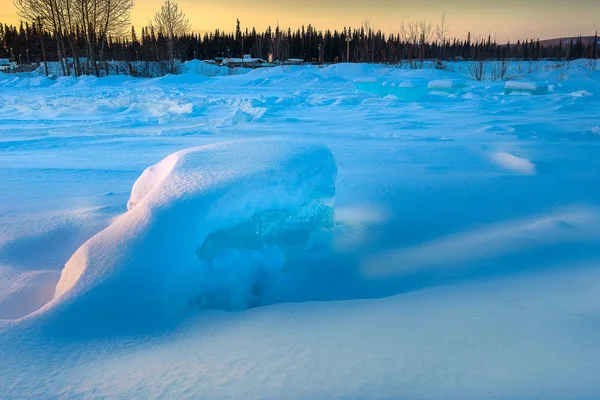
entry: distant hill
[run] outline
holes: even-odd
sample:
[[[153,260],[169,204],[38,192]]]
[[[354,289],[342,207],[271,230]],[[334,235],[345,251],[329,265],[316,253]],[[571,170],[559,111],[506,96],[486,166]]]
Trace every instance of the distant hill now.
[[[575,42],[579,37],[562,37],[564,38],[559,38],[540,40],[540,44],[543,46],[558,46],[561,42],[563,45],[569,45],[571,41]],[[581,36],[582,43],[585,47],[594,40],[595,36]],[[598,39],[598,43],[600,44],[600,39]]]

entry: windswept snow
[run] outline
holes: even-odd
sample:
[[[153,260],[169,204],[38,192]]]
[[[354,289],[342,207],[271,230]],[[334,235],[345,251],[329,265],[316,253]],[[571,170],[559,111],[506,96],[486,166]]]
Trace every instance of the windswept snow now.
[[[597,243],[600,239],[600,212],[596,210],[573,209],[541,218],[501,224],[450,236],[409,248],[390,251],[378,254],[366,260],[364,266],[364,275],[379,279],[397,275],[404,276],[413,273],[422,273],[434,269],[444,272],[452,269],[456,270],[466,265],[472,268],[490,268],[483,261],[511,254],[524,255],[542,251],[553,251],[565,244],[580,243]],[[507,272],[512,266],[501,266]],[[480,265],[469,263],[473,260],[477,260]],[[534,264],[538,262],[534,259],[528,262]],[[478,272],[485,274],[489,272],[484,270]]]
[[[327,398],[596,399],[600,397],[600,275],[600,74],[584,63],[510,63],[510,82],[472,81],[460,63],[448,63],[447,70],[412,70],[381,65],[285,66],[226,76],[225,70],[195,62],[186,65],[186,74],[146,80],[119,76],[80,79],[0,74],[0,394],[0,398],[118,398],[313,399]],[[545,86],[541,96],[528,95]]]

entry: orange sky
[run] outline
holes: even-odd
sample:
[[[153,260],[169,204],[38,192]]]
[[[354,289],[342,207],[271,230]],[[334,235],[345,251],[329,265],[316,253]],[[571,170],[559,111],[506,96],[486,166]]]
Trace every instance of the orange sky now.
[[[179,0],[180,6],[189,18],[194,31],[200,32],[211,31],[217,28],[228,31],[234,31],[236,18],[240,19],[242,27],[253,27],[263,29],[269,26],[296,27],[310,23],[320,29],[340,29],[347,25],[358,27],[365,17],[369,17],[373,26],[388,33],[397,33],[402,19],[429,19],[437,23],[442,12],[445,12],[452,36],[464,38],[469,30],[474,38],[491,34],[500,42],[526,38],[545,38],[593,34],[596,24],[600,25],[600,0],[505,0],[501,1],[471,0],[394,0],[372,0],[368,1],[348,0],[306,0],[302,1],[260,0]],[[137,0],[132,15],[132,22],[137,28],[145,25],[159,7],[163,0]],[[15,23],[19,20],[11,0],[0,0],[0,22]]]

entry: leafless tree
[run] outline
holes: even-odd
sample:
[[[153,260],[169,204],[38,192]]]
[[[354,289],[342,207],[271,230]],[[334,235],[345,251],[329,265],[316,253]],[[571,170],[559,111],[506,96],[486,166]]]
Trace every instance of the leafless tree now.
[[[108,35],[122,35],[124,28],[128,26],[130,21],[130,12],[134,4],[134,0],[103,0],[101,5],[103,9],[101,14],[102,16],[101,22],[103,23],[99,27],[99,35],[101,39],[100,44],[100,54],[102,58]]]
[[[109,34],[119,36],[128,25],[130,20],[130,13],[134,4],[134,0],[62,0],[76,3],[76,11],[75,16],[83,28],[82,30],[86,41],[87,65],[88,74],[90,68],[93,68],[96,75],[100,75],[98,63],[96,61],[96,46],[99,39],[100,45],[98,52],[98,60],[102,63],[102,58]]]
[[[44,31],[44,24],[48,19],[47,11],[48,7],[46,2],[38,0],[14,0],[14,4],[20,17],[33,22],[37,24],[43,61],[44,63],[46,76],[49,76],[45,48],[43,39]]]
[[[419,21],[405,20],[407,21],[402,21],[400,29],[400,36],[404,44],[409,45],[407,54],[404,48],[403,49],[402,59],[408,58],[411,69],[415,66],[414,61],[415,55],[415,51],[419,45],[419,41],[420,37],[419,32]]]
[[[286,56],[284,53],[284,48],[283,44],[284,40],[283,34],[279,27],[279,23],[278,20],[274,34],[271,38],[271,42],[269,46],[269,52],[273,57],[273,61],[283,62]]]
[[[439,25],[436,26],[436,37],[438,48],[439,48],[438,57],[439,61],[444,59],[444,48],[446,41],[447,35],[451,32],[445,18],[445,13],[442,13]]]
[[[365,18],[361,23],[361,29],[364,33],[363,37],[364,37],[363,43],[361,43],[360,53],[360,59],[367,62],[374,62],[375,50],[375,31],[373,27],[369,18]]]
[[[470,61],[465,65],[466,69],[466,74],[472,79],[479,81],[486,80],[487,74],[486,61],[482,53],[478,53],[473,55],[473,61]]]
[[[78,30],[82,32],[86,43],[87,63],[86,73],[90,73],[90,66],[94,68],[96,74],[100,75],[96,61],[96,43],[100,38],[100,58],[106,44],[108,35],[113,34],[118,36],[129,23],[130,12],[134,4],[133,0],[13,0],[21,17],[27,20],[34,21],[52,29],[57,42],[57,50],[59,62],[65,75],[70,75],[70,67],[65,58],[67,54],[65,40],[69,45],[73,58],[74,71],[77,76],[84,72],[79,63],[79,55],[77,51],[76,34]]]
[[[42,59],[44,64],[45,71],[45,75],[48,76],[49,74],[47,61],[45,47],[43,38],[44,36],[43,26],[39,17],[37,20],[38,26],[38,30],[42,55]]]
[[[509,77],[508,73],[509,71],[509,63],[507,59],[503,57],[494,61],[491,70],[491,76],[492,80],[507,80]]]
[[[420,68],[423,68],[424,64],[425,52],[425,46],[427,46],[431,39],[432,27],[432,23],[425,20],[421,20],[418,24],[419,34],[419,38],[420,60],[421,60],[420,64]]]
[[[19,16],[24,19],[31,21],[36,21],[41,26],[48,26],[53,30],[54,36],[57,42],[57,46],[58,58],[61,64],[63,74],[67,73],[63,59],[62,44],[62,35],[63,27],[60,18],[58,17],[59,5],[57,0],[14,0],[14,4],[17,9]]]
[[[159,12],[155,14],[154,22],[159,33],[163,35],[167,41],[169,56],[171,73],[175,73],[174,52],[174,47],[176,38],[186,34],[190,28],[189,21],[185,16],[183,12],[173,0],[165,0]]]
[[[405,21],[403,19],[400,26],[399,35],[399,37],[402,43],[405,44],[407,41],[408,32]],[[406,58],[406,52],[405,47],[403,44],[402,49],[402,54],[400,55],[400,59],[403,60]]]

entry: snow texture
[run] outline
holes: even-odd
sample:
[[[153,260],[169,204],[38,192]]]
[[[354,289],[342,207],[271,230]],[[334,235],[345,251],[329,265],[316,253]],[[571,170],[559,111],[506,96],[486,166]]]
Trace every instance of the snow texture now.
[[[124,77],[45,77],[38,74],[0,75],[0,399],[43,398],[376,399],[600,399],[600,230],[600,74],[590,62],[509,62],[510,88],[505,81],[474,81],[464,72],[465,62],[445,62],[445,70],[376,65],[288,66],[253,70],[243,74],[196,61],[182,66],[185,74],[151,79]]]

